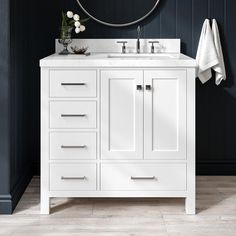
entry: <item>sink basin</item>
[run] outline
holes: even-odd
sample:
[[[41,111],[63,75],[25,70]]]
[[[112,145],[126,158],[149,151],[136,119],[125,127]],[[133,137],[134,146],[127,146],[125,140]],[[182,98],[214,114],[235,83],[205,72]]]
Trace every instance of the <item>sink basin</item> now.
[[[178,54],[160,53],[152,54],[142,53],[138,54],[132,53],[128,53],[126,54],[108,54],[108,56],[106,57],[110,58],[133,59],[151,59],[155,60],[168,59],[174,59],[178,58]]]

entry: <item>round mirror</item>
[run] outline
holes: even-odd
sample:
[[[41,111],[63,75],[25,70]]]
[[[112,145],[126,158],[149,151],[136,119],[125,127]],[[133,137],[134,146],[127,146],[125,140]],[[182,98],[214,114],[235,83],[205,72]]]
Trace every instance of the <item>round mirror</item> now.
[[[118,27],[131,25],[136,23],[142,20],[148,16],[155,9],[158,4],[160,0],[76,0],[80,6],[85,12],[87,14],[92,18],[98,22],[110,26],[114,26]]]

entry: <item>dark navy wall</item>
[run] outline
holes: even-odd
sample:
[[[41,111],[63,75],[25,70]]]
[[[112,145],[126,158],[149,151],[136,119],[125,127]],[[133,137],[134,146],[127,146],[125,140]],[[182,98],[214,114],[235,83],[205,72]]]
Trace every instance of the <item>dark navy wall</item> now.
[[[204,85],[197,81],[197,174],[236,174],[236,89],[236,33],[235,29],[236,15],[236,0],[161,0],[158,8],[153,14],[141,23],[144,38],[181,38],[182,42],[182,52],[188,55],[195,57],[202,25],[205,18],[216,18],[219,24],[225,57],[228,79],[224,82],[218,87],[215,85],[213,80]],[[58,36],[58,32],[61,10],[72,10],[76,12],[82,13],[75,0],[55,0],[53,1],[41,1],[41,8],[46,14],[50,25],[47,25],[45,30],[45,24],[40,26],[42,30],[41,40],[42,47],[37,48],[40,53],[44,47],[52,49],[53,39]],[[136,25],[124,28],[113,28],[101,25],[92,20],[87,23],[87,30],[78,36],[85,38],[132,38],[136,37]],[[38,152],[35,153],[34,165],[37,173],[39,172],[39,159]],[[39,126],[38,115],[35,119],[35,127]],[[34,95],[38,95],[39,88],[35,87]],[[38,100],[35,104],[35,109],[39,109]],[[38,151],[38,142],[36,142],[34,148]],[[39,76],[35,74],[35,78],[38,82]],[[45,55],[49,54],[49,51],[44,51]],[[40,130],[36,130],[37,138]],[[37,44],[41,41],[36,40]],[[38,71],[34,68],[36,73]]]
[[[9,22],[9,6],[8,2],[0,1],[0,62],[0,121],[0,212],[7,212],[6,208],[11,208],[11,202],[9,194],[10,192],[10,163],[9,158],[10,160],[9,147],[9,132],[10,134],[9,125],[9,80]]]
[[[15,0],[0,0],[0,213],[11,213],[14,209],[17,203],[33,175],[32,163],[33,149],[31,138],[33,136],[32,127],[33,123],[31,118],[32,110],[32,106],[31,102],[33,98],[30,72],[30,47],[28,33],[29,27],[28,18],[23,16],[29,11],[30,6],[26,0],[19,1]]]
[[[51,19],[51,12],[54,12],[53,3],[45,1],[39,2],[27,0],[0,0],[0,213],[11,213],[14,209],[21,196],[32,177],[35,172],[34,165],[39,159],[39,118],[40,114],[39,110],[39,92],[40,88],[39,77],[39,63],[38,59],[54,51],[54,41],[51,34],[56,24]],[[40,169],[38,163],[36,168]]]

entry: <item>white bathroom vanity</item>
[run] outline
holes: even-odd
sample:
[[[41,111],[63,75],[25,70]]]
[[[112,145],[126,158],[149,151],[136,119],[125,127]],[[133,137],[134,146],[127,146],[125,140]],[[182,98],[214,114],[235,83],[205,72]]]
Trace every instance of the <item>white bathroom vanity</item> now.
[[[41,214],[50,214],[50,198],[59,197],[103,197],[133,198],[150,197],[185,198],[185,208],[187,214],[195,214],[195,69],[196,63],[193,59],[180,53],[180,39],[160,39],[155,53],[150,53],[148,40],[141,40],[141,54],[135,54],[135,40],[128,40],[126,54],[121,53],[121,45],[117,45],[116,40],[76,39],[73,44],[88,45],[91,55],[87,56],[79,55],[69,55],[63,56],[55,54],[40,60],[41,72]],[[57,43],[56,52],[60,50]]]

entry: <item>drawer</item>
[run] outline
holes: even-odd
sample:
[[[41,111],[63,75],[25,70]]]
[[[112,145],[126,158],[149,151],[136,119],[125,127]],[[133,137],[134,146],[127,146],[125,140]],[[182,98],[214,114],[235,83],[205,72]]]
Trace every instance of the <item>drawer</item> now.
[[[97,151],[97,146],[96,133],[82,133],[70,132],[72,133],[66,132],[55,132],[51,133],[50,134],[50,159],[73,160],[77,160],[96,159]]]
[[[53,191],[62,191],[66,190],[71,191],[92,190],[96,190],[96,164],[76,164],[52,163],[54,164],[50,164],[50,190]]]
[[[50,102],[50,128],[96,128],[96,101],[79,101],[73,102],[75,101],[66,102],[60,101],[56,101],[54,102]]]
[[[169,190],[171,191],[186,190],[186,164],[120,164],[101,164],[101,189],[104,190],[140,190],[153,191],[151,190],[162,191]]]
[[[53,70],[51,71],[50,72],[50,97],[96,97],[97,91],[97,79],[96,70]]]

